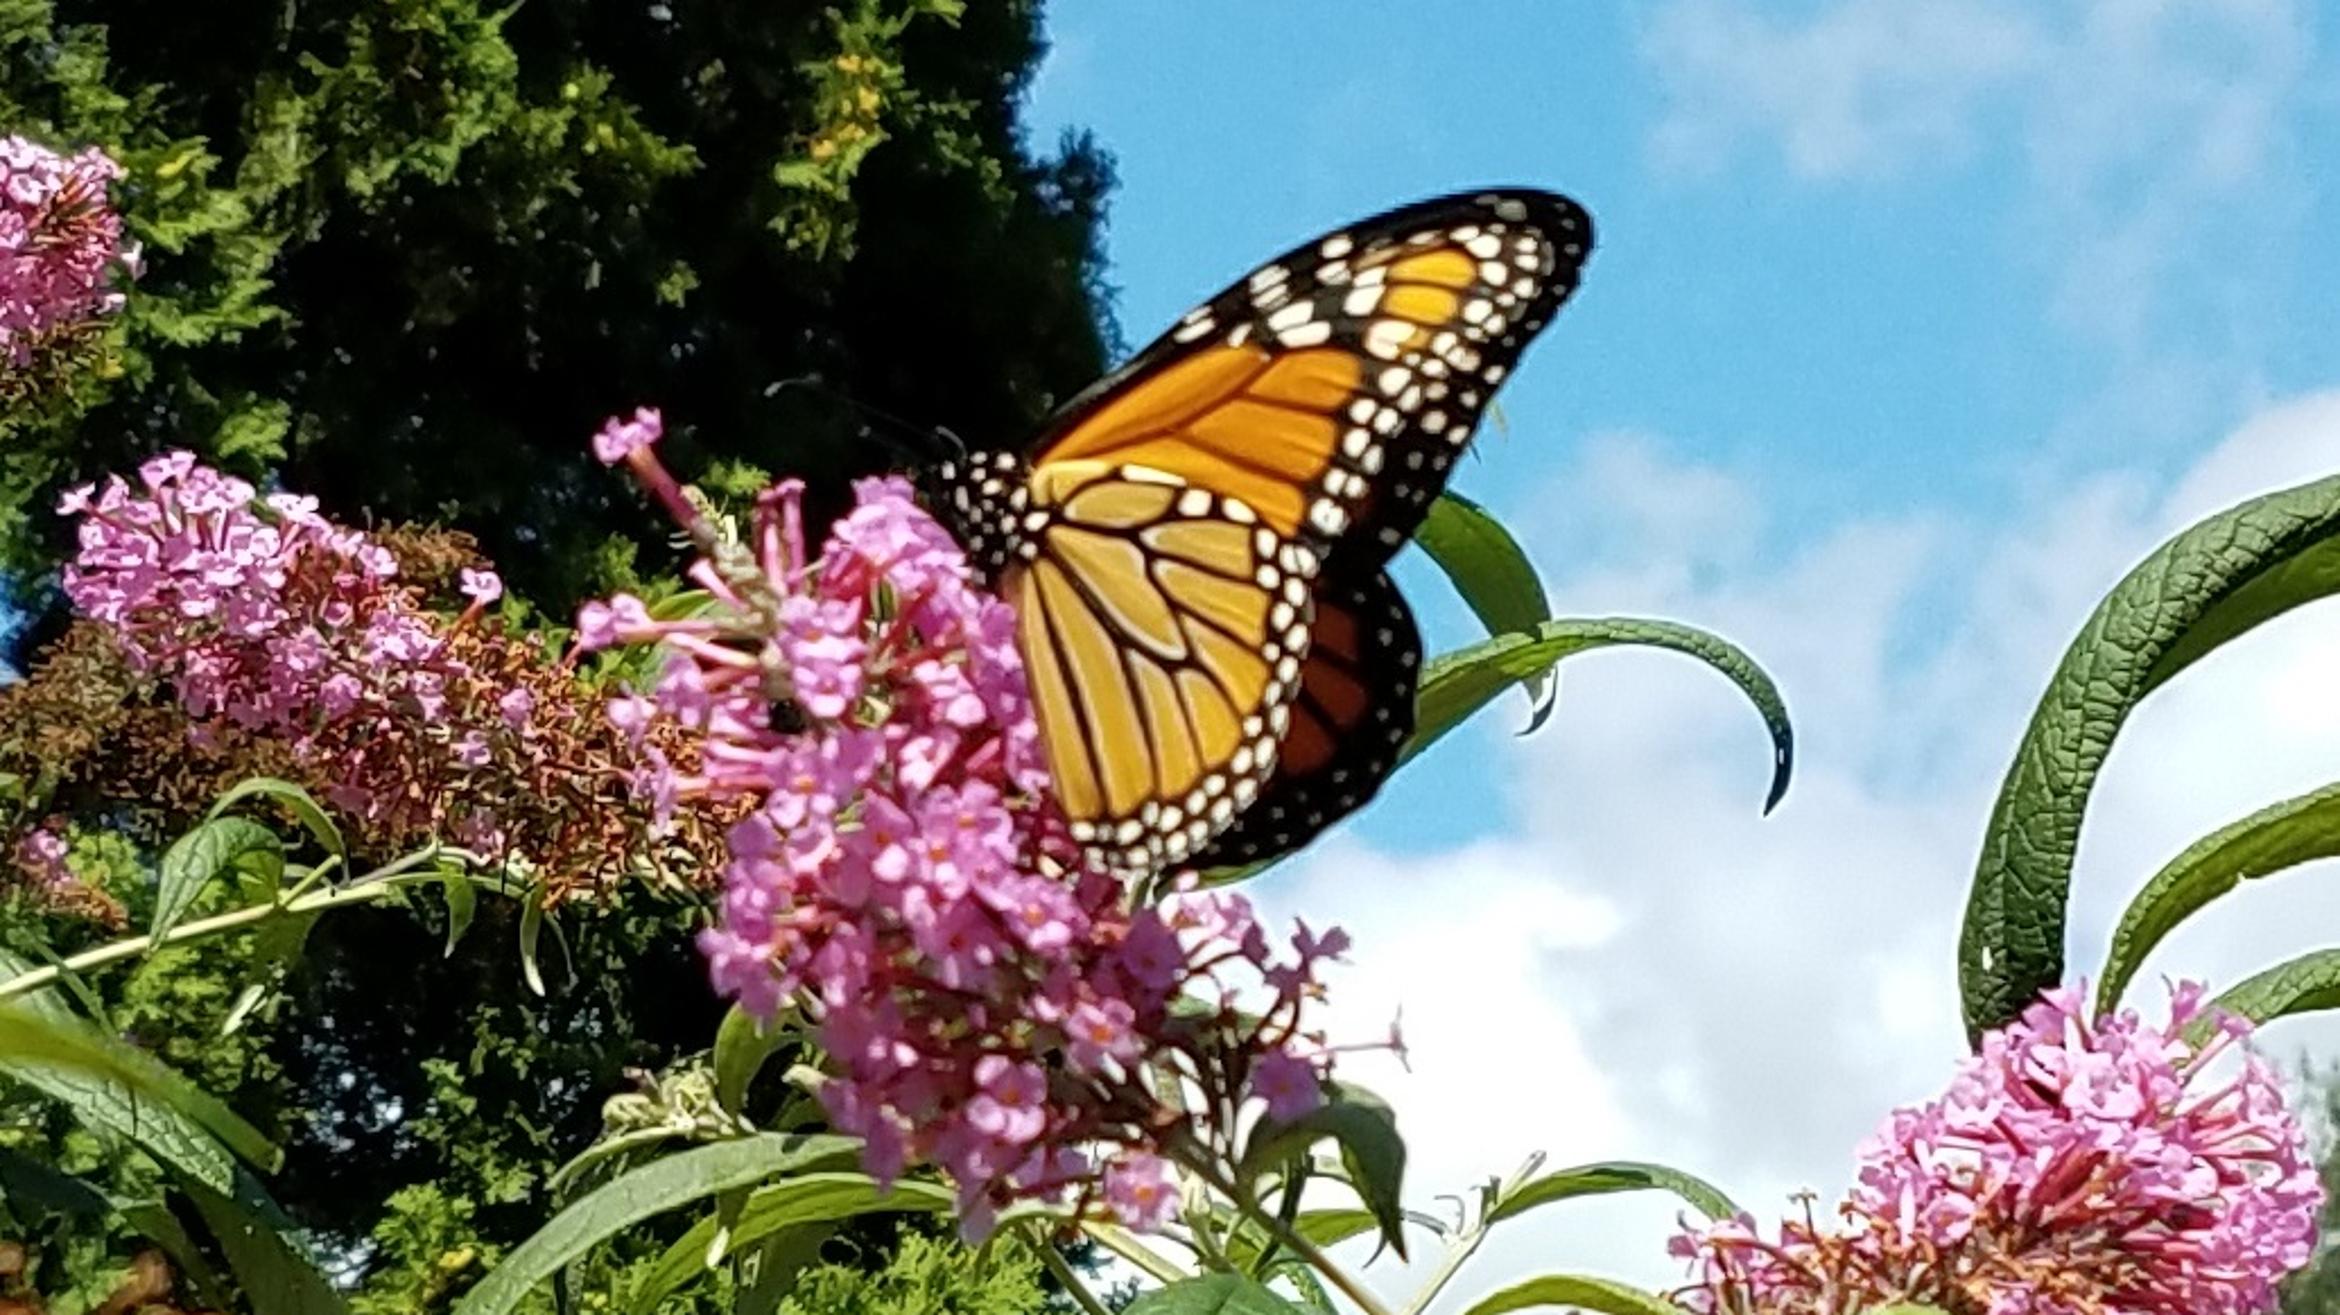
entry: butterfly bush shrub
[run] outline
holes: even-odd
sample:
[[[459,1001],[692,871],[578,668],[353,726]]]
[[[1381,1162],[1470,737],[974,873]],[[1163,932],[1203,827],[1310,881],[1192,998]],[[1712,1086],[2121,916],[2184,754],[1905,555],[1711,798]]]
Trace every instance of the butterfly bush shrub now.
[[[972,1238],[988,1234],[1000,1209],[1021,1200],[1095,1207],[1132,1228],[1160,1227],[1177,1201],[1165,1160],[1235,1152],[1236,1115],[1250,1109],[1287,1122],[1317,1109],[1333,1053],[1301,1020],[1322,963],[1346,948],[1344,934],[1300,926],[1279,946],[1240,894],[1188,890],[1158,908],[1130,907],[1121,883],[1088,863],[1053,804],[1010,607],[977,587],[961,551],[896,478],[866,480],[816,555],[806,539],[799,485],[785,481],[758,500],[747,543],[720,542],[653,455],[660,418],[648,411],[606,428],[595,443],[604,460],[626,462],[709,551],[688,572],[710,598],[695,616],[658,621],[633,597],[586,605],[578,624],[584,647],[662,643],[671,655],[650,693],[617,699],[611,716],[634,737],[667,725],[696,740],[695,770],[667,764],[647,740],[654,799],[744,801],[753,809],[729,830],[721,920],[700,939],[718,989],[764,1020],[801,1001],[836,1068],[818,1090],[832,1125],[863,1140],[862,1162],[884,1184],[916,1163],[941,1166],[957,1186],[959,1227]]]
[[[540,861],[581,887],[610,879],[661,835],[704,857],[721,905],[699,942],[712,981],[751,1026],[725,1029],[712,1062],[736,1084],[760,1062],[753,1021],[803,1020],[818,1048],[790,1077],[867,1172],[868,1196],[841,1191],[835,1171],[761,1182],[771,1208],[817,1191],[838,1219],[876,1204],[947,1210],[969,1237],[1038,1219],[1149,1230],[1192,1256],[1194,1278],[1152,1252],[1161,1301],[1240,1301],[1247,1312],[1322,1311],[1320,1280],[1370,1315],[1394,1309],[1317,1245],[1378,1228],[1401,1237],[1393,1203],[1404,1152],[1385,1111],[1331,1079],[1337,1049],[1307,1015],[1346,937],[1300,925],[1275,937],[1240,895],[1181,882],[1156,906],[1089,867],[1051,801],[1011,618],[898,479],[864,481],[844,518],[816,537],[793,483],[765,491],[736,539],[659,464],[660,417],[648,411],[606,427],[595,448],[631,471],[697,544],[692,609],[621,595],[582,609],[575,653],[561,659],[495,625],[496,578],[475,569],[460,616],[431,614],[378,541],[325,520],[306,499],[261,492],[175,453],[65,500],[84,545],[66,580],[75,603],[181,704],[196,739],[268,732],[333,810],[382,840],[460,839],[481,861]],[[2340,954],[2308,955],[2211,998],[2184,984],[2157,1025],[2118,1002],[2145,951],[2274,851],[2300,863],[2335,851],[2302,803],[2246,818],[2152,878],[2122,921],[2095,999],[2002,949],[1970,957],[1969,1006],[1978,1045],[1939,1097],[1892,1113],[1858,1153],[1857,1181],[1840,1205],[1766,1228],[1697,1179],[1650,1165],[1587,1165],[1489,1186],[1410,1309],[1428,1309],[1492,1226],[1567,1196],[1628,1186],[1672,1188],[1709,1216],[1673,1239],[1690,1281],[1663,1295],[1587,1275],[1548,1275],[1485,1296],[1470,1315],[1556,1304],[1705,1315],[1847,1315],[1913,1303],[1951,1315],[2248,1315],[2267,1311],[2314,1246],[2323,1195],[2280,1081],[2246,1043],[2252,1026],[2340,998]],[[2126,689],[2131,704],[2191,659],[2189,629],[2232,639],[2340,576],[2299,569],[2340,525],[2340,480],[2239,507],[2178,537],[2105,603],[2157,618]],[[63,903],[91,897],[76,887],[64,832],[36,817],[8,842],[21,882]],[[1968,939],[1994,947],[2029,918],[2060,931],[2061,904],[1994,905],[1996,843],[1987,844]],[[605,701],[572,675],[579,654],[627,649],[660,656],[645,687]],[[480,1282],[463,1315],[513,1310],[538,1279],[526,1247]],[[2057,687],[2017,759],[2042,740],[2126,709]],[[692,1127],[701,1152],[761,1154],[732,1094]],[[1994,828],[2020,827],[2071,792],[2017,770]],[[229,916],[255,927],[347,897],[335,890],[250,905]],[[696,1231],[680,1239],[664,1293],[718,1253]],[[2134,633],[2098,618],[2066,662],[2098,671],[2091,635]],[[2145,577],[2207,583],[2191,598],[2139,591]],[[603,1190],[648,1191],[655,1158]],[[1312,1178],[1368,1205],[1319,1204]],[[2216,551],[2227,574],[2193,569],[2188,555]],[[2018,983],[2032,993],[2012,1018],[1997,1011]],[[2236,569],[2233,543],[2264,545]]]

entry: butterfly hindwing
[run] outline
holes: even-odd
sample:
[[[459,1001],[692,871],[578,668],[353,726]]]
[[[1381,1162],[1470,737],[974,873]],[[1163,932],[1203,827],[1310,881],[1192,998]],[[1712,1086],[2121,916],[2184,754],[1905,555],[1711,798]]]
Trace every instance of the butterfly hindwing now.
[[[1349,559],[1338,559],[1318,585],[1309,647],[1275,771],[1251,806],[1194,861],[1196,868],[1235,867],[1294,850],[1372,798],[1394,767],[1413,726],[1422,655],[1419,634],[1410,609],[1385,570],[1370,565],[1352,570]]]

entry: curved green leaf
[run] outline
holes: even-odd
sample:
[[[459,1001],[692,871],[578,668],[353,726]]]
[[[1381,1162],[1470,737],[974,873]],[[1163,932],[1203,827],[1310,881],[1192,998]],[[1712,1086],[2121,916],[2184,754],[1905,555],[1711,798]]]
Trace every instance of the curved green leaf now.
[[[712,1060],[719,1104],[727,1113],[740,1117],[747,1090],[762,1065],[793,1036],[793,1031],[777,1018],[765,1024],[735,1005],[728,1010],[718,1029]]]
[[[221,1103],[146,1053],[102,1035],[79,1020],[39,1004],[0,1003],[0,1074],[24,1083],[66,1106],[81,1122],[134,1144],[191,1180],[225,1193],[234,1191],[234,1163],[229,1150],[271,1170],[279,1163],[279,1154],[262,1135]]]
[[[455,1306],[455,1315],[504,1315],[518,1306],[536,1286],[604,1240],[645,1219],[728,1190],[851,1159],[859,1143],[843,1136],[759,1134],[677,1152],[620,1175],[568,1207],[514,1250]]]
[[[1325,1103],[1309,1114],[1288,1122],[1263,1121],[1254,1129],[1241,1163],[1246,1184],[1266,1170],[1328,1137],[1337,1143],[1350,1186],[1379,1224],[1386,1244],[1403,1260],[1406,1256],[1403,1232],[1402,1184],[1407,1152],[1390,1107],[1376,1095],[1349,1084],[1331,1084]]]
[[[1464,1315],[1495,1315],[1541,1307],[1561,1307],[1596,1312],[1600,1315],[1682,1315],[1682,1309],[1654,1294],[1612,1281],[1576,1275],[1551,1275],[1527,1280],[1487,1296],[1467,1309]]]
[[[1552,612],[1542,583],[1525,551],[1502,523],[1476,502],[1450,491],[1434,501],[1414,537],[1492,635],[1535,630]],[[1540,727],[1552,711],[1557,683],[1556,668],[1549,667],[1521,681],[1532,707],[1528,733]]]
[[[1774,748],[1774,763],[1764,810],[1768,813],[1786,793],[1792,770],[1793,732],[1783,698],[1766,672],[1743,650],[1708,632],[1668,621],[1626,618],[1546,620],[1524,633],[1506,634],[1438,657],[1427,663],[1417,705],[1417,729],[1401,755],[1401,762],[1428,748],[1512,682],[1549,669],[1568,657],[1597,648],[1621,645],[1655,647],[1694,656],[1736,684],[1749,697],[1764,720]]]
[[[347,863],[348,853],[341,831],[326,812],[304,788],[292,782],[270,777],[253,777],[242,781],[223,794],[210,811],[206,820],[218,819],[232,806],[247,799],[259,797],[268,799],[286,808],[329,853]]]
[[[443,957],[451,958],[477,916],[477,890],[472,875],[458,867],[446,867],[436,873],[448,907],[448,922]]]
[[[188,1194],[227,1258],[252,1315],[346,1315],[348,1305],[310,1258],[287,1235],[292,1223],[249,1175],[238,1171],[233,1194],[220,1194],[198,1184],[187,1185]]]
[[[2334,785],[2271,806],[2219,830],[2192,845],[2157,872],[2124,911],[2115,930],[2099,981],[2097,1010],[2110,1013],[2150,951],[2188,917],[2248,879],[2269,876],[2318,859],[2340,857],[2340,785]]]
[[[1720,1189],[1693,1175],[1658,1164],[1626,1161],[1590,1163],[1541,1175],[1506,1193],[1486,1215],[1489,1225],[1563,1199],[1630,1191],[1659,1190],[1671,1192],[1711,1219],[1728,1219],[1741,1211]]]
[[[1294,1305],[1245,1275],[1215,1274],[1188,1279],[1143,1295],[1125,1308],[1125,1315],[1300,1315]]]
[[[2203,1016],[2187,1029],[2189,1039],[2200,1041],[2215,1024],[2220,1010],[2249,1020],[2259,1026],[2288,1016],[2340,1008],[2340,948],[2309,952],[2252,976],[2216,997]]]
[[[540,997],[547,995],[539,960],[540,937],[547,917],[543,892],[540,886],[533,886],[523,898],[522,915],[517,929],[518,945],[524,982],[532,993]]]
[[[817,1173],[803,1175],[754,1191],[731,1222],[727,1243],[732,1252],[742,1251],[786,1230],[874,1213],[946,1212],[953,1207],[954,1195],[947,1189],[931,1183],[903,1179],[885,1191],[869,1176],[857,1173]],[[712,1215],[698,1222],[664,1252],[636,1286],[628,1308],[640,1315],[651,1315],[663,1300],[702,1273],[722,1222]]]
[[[1968,902],[1958,953],[1962,1002],[1970,1038],[2010,1021],[2045,988],[2060,980],[2071,871],[2085,808],[2117,733],[2139,701],[2209,652],[2290,609],[2340,590],[2340,476],[2249,501],[2180,532],[2145,559],[2102,601],[2068,650],[2037,707],[2004,781],[1987,830]]]
[[[283,875],[284,853],[281,839],[269,827],[242,817],[217,817],[188,831],[169,847],[159,865],[155,911],[147,933],[157,946],[193,906],[205,888],[229,872],[243,871],[257,878],[264,887],[274,888]]]

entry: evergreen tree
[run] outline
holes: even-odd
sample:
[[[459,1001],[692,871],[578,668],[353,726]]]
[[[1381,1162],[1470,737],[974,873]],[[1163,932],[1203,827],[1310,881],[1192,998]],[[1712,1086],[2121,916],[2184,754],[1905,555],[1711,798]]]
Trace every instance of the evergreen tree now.
[[[660,541],[624,484],[590,464],[582,443],[606,414],[662,404],[682,462],[727,458],[806,475],[820,492],[891,460],[830,397],[772,385],[806,375],[889,411],[986,439],[1015,433],[1100,368],[1096,227],[1111,171],[1085,139],[1041,159],[1026,151],[1015,116],[1040,44],[1037,0],[601,4],[586,0],[337,0],[187,6],[177,0],[0,0],[0,124],[53,143],[103,145],[131,169],[122,203],[151,264],[121,325],[111,368],[44,412],[0,422],[0,576],[30,602],[63,544],[54,494],[167,445],[187,446],[247,475],[275,470],[346,519],[430,520],[474,533],[520,592],[560,615],[586,587],[626,576],[624,541]]]

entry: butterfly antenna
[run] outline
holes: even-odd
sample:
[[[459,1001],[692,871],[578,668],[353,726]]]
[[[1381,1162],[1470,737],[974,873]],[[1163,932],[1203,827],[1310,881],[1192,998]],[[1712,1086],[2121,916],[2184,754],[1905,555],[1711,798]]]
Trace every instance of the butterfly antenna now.
[[[929,460],[938,455],[938,443],[962,459],[966,451],[964,441],[944,427],[917,424],[830,387],[816,376],[807,375],[778,380],[764,388],[764,396],[772,397],[792,387],[812,392],[852,410],[863,418],[863,433],[904,457],[919,461]]]

